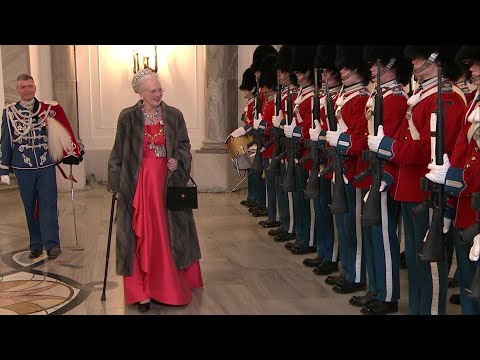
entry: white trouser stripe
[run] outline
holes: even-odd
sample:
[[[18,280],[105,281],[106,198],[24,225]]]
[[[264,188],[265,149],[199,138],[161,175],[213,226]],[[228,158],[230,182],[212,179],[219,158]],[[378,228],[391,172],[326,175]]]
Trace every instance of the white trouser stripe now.
[[[292,192],[288,192],[287,194],[288,198],[289,214],[289,226],[288,233],[291,234],[292,234],[294,225],[294,213],[293,194]]]
[[[309,200],[310,208],[310,233],[309,246],[314,246],[315,230],[315,211],[313,199],[311,199]]]
[[[361,204],[362,200],[361,191],[362,189],[356,187],[356,214],[355,218],[356,224],[356,245],[357,245],[356,249],[355,270],[355,283],[359,283],[361,280],[361,272],[362,250],[362,244],[363,238],[362,240],[361,211]]]
[[[333,215],[334,236],[334,240],[333,247],[332,257],[331,261],[333,262],[337,262],[338,260],[338,233],[336,223],[336,216],[338,215]],[[333,188],[334,187],[330,186],[331,193],[333,199]]]
[[[388,210],[387,206],[388,196],[386,192],[382,192],[381,195],[382,232],[385,262],[385,277],[386,293],[385,302],[391,302],[392,298],[393,286],[393,281],[392,260],[389,235]]]
[[[435,262],[431,262],[430,264],[432,279],[432,296],[431,311],[431,315],[438,315],[438,311],[439,293],[440,289],[439,282],[438,267],[438,263]]]
[[[262,177],[264,173],[265,175],[265,180],[264,178],[265,184],[265,190],[266,188],[265,195],[266,199],[265,204],[266,202],[266,208],[270,207],[269,206],[268,199],[268,184],[266,172],[265,170],[267,169],[262,169]],[[262,161],[263,163],[263,158]]]

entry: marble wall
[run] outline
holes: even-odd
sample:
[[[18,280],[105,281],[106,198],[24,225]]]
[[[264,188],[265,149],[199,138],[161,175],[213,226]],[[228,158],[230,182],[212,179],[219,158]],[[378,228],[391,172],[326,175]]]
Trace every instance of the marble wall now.
[[[15,89],[17,76],[21,73],[30,73],[29,45],[1,45],[1,60],[3,72],[3,83],[5,104],[19,101],[19,97]]]

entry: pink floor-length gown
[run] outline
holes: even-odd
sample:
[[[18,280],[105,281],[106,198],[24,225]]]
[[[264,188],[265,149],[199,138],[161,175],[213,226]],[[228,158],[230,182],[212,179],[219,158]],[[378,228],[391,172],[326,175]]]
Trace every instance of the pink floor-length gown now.
[[[124,283],[125,303],[131,304],[148,299],[153,299],[159,302],[171,305],[187,305],[191,299],[191,289],[203,287],[199,260],[194,263],[186,269],[177,269],[171,251],[169,227],[166,204],[166,182],[168,170],[166,157],[156,157],[154,150],[149,148],[151,141],[156,145],[165,145],[165,136],[159,132],[164,127],[159,123],[152,125],[145,125],[143,156],[136,190],[133,202],[134,212],[132,224],[136,237],[133,272],[132,276],[124,276]]]

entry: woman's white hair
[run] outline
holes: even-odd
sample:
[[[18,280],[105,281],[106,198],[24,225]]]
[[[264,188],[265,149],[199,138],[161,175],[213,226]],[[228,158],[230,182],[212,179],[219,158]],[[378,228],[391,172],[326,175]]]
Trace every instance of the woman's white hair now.
[[[135,93],[137,93],[141,92],[143,82],[148,79],[152,77],[156,77],[159,81],[159,77],[158,74],[149,68],[145,68],[147,69],[143,69],[136,72],[132,80],[132,88]]]

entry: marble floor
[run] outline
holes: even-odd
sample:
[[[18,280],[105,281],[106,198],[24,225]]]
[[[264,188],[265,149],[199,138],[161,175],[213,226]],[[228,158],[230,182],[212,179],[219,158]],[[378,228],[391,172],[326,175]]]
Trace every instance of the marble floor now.
[[[202,252],[201,266],[205,288],[194,290],[191,303],[187,306],[176,307],[153,303],[147,315],[177,315],[270,314],[361,315],[359,309],[349,305],[348,300],[351,296],[334,293],[330,286],[324,283],[324,276],[318,276],[302,264],[303,259],[310,255],[293,255],[283,247],[284,243],[275,243],[265,230],[258,225],[259,218],[253,218],[239,202],[245,197],[245,189],[228,195],[221,193],[199,193],[199,209],[194,211]],[[77,241],[74,232],[71,193],[59,193],[59,214],[62,254],[55,260],[50,260],[44,255],[34,260],[28,258],[28,233],[22,203],[17,189],[0,188],[0,314],[139,315],[135,306],[125,306],[123,298],[122,278],[115,274],[115,249],[113,236],[109,263],[106,301],[101,301],[102,288],[105,268],[111,196],[102,185],[94,184],[93,188],[75,193],[75,208],[77,224]],[[406,270],[401,270],[402,294],[399,304],[399,314],[407,314],[406,293]],[[460,306],[448,304],[448,314],[460,314]],[[449,288],[449,296],[459,290]]]

